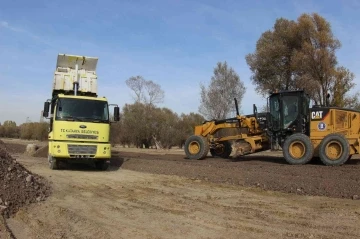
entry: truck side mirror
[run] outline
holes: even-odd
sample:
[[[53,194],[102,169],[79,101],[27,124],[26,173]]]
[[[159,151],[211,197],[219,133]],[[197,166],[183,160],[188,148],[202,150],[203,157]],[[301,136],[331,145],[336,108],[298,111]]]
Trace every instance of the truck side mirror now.
[[[50,102],[48,102],[48,101],[44,103],[43,117],[47,118],[49,114]]]
[[[115,107],[114,108],[114,121],[119,121],[120,119],[120,114],[119,107],[117,106]]]

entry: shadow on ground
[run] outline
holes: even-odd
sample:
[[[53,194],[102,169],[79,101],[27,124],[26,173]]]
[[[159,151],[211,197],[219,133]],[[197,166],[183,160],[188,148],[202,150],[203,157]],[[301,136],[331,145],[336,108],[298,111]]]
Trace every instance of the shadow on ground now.
[[[103,172],[105,171],[96,169],[95,164],[91,162],[68,162],[64,161],[66,162],[60,162],[60,166],[59,170],[63,170],[80,171],[96,171]],[[104,172],[109,171],[117,171],[123,164],[125,160],[124,158],[119,156],[118,152],[113,152],[108,169]]]
[[[236,162],[257,161],[267,162],[272,163],[283,164],[287,164],[287,163],[283,157],[275,156],[262,156],[264,155],[259,156],[255,156],[251,155],[253,156],[245,156],[233,158],[228,159],[232,162]]]
[[[247,155],[249,156],[244,156],[236,158],[230,158],[229,160],[232,162],[246,162],[253,161],[253,162],[257,161],[273,163],[280,164],[284,164],[288,165],[288,164],[284,158],[279,156],[266,156],[260,155],[262,156],[251,155]],[[325,166],[322,162],[319,157],[314,157],[311,161],[306,164],[313,165],[321,165]],[[360,164],[360,160],[358,159],[350,159],[344,164],[349,165],[358,165]]]

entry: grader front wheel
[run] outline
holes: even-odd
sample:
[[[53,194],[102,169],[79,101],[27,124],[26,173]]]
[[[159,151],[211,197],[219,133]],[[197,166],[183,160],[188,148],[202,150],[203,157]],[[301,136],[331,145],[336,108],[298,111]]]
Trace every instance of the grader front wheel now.
[[[192,135],[186,140],[184,148],[185,153],[187,157],[187,158],[192,159],[198,159],[196,160],[204,159],[207,155],[209,151],[209,145],[207,140],[205,137],[197,135]]]
[[[309,162],[312,158],[314,153],[314,149],[310,139],[307,135],[297,133],[290,136],[286,139],[283,145],[283,155],[286,161],[290,164],[296,165],[305,164]]]

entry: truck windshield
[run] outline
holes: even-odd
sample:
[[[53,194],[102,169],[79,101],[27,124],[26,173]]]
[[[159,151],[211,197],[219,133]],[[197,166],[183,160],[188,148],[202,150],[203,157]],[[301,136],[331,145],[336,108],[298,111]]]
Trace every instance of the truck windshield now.
[[[76,121],[99,122],[109,122],[109,117],[108,106],[107,102],[95,100],[74,99],[68,98],[63,98],[58,100],[56,110],[56,120],[72,120]]]

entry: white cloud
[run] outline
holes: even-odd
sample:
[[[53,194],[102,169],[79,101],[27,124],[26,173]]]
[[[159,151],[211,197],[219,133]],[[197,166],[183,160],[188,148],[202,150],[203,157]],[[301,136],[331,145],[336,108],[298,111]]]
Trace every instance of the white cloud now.
[[[44,44],[50,47],[54,47],[53,44],[52,44],[41,37],[37,35],[32,33],[33,32],[23,29],[24,28],[15,27],[11,25],[6,21],[0,21],[0,27],[7,29],[11,31],[24,34],[39,42]]]
[[[1,27],[9,28],[9,26],[8,22],[4,21],[1,21],[0,24]]]

